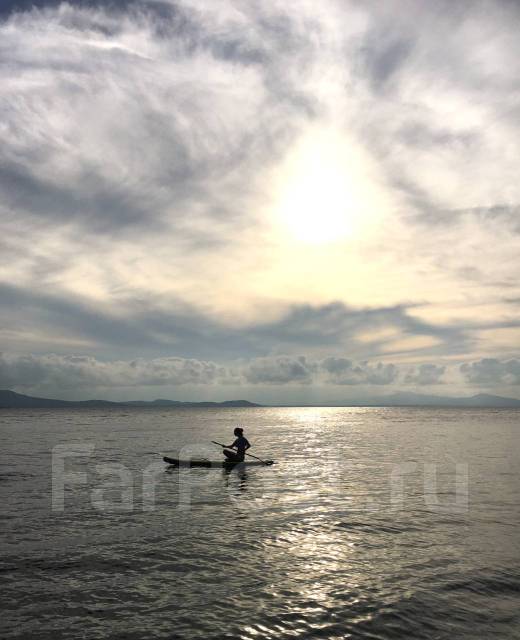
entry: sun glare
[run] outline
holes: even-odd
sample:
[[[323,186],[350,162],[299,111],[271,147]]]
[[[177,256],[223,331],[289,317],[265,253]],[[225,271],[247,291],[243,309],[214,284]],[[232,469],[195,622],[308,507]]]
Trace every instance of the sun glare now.
[[[290,154],[277,179],[276,194],[274,209],[275,224],[287,235],[295,241],[312,244],[321,244],[339,241],[352,237],[376,214],[378,208],[370,188],[363,155],[341,136],[328,131],[308,134]]]

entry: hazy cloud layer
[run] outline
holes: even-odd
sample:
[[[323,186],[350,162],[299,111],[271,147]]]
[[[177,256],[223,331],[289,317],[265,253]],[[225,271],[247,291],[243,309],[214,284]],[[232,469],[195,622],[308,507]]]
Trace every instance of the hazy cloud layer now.
[[[59,2],[8,0],[0,9],[0,344],[6,385],[42,384],[59,391],[67,381],[99,387],[166,384],[174,385],[302,385],[433,386],[449,380],[457,391],[474,386],[506,391],[518,383],[520,248],[520,103],[517,89],[520,12],[517,3],[495,0],[386,3],[354,0],[162,1],[138,0]],[[335,239],[334,217],[328,217],[330,183],[317,184],[310,221],[297,209],[296,225],[277,214],[286,183],[297,180],[300,207],[305,208],[307,176],[297,161],[307,153],[322,168],[338,162],[349,175],[351,235]],[[329,224],[331,240],[317,245],[313,239]]]
[[[395,365],[378,363],[377,365],[373,366],[366,362],[357,364],[346,358],[337,358],[331,357],[324,360],[321,364],[322,368],[329,374],[327,381],[335,384],[348,385],[368,384],[379,385],[384,385],[391,384],[397,380],[398,376],[398,371]]]
[[[446,371],[446,366],[439,366],[432,364],[421,364],[417,369],[406,374],[405,381],[407,384],[430,385],[439,384],[442,380],[442,378]]]
[[[502,361],[490,359],[440,367],[430,363],[412,365],[353,360],[345,357],[329,357],[321,359],[285,355],[239,360],[225,364],[191,358],[170,357],[126,360],[102,360],[92,357],[50,354],[40,355],[0,354],[0,389],[9,388],[22,393],[72,399],[88,397],[104,397],[114,400],[167,398],[185,400],[245,398],[263,403],[276,402],[288,405],[293,397],[306,403],[357,401],[388,395],[397,390],[408,390],[449,396],[445,389],[462,389],[465,395],[496,387],[498,381],[510,396],[517,394],[520,383],[520,362],[516,360]]]
[[[313,381],[314,374],[317,370],[317,365],[308,361],[304,356],[300,356],[293,358],[286,356],[270,357],[266,357],[257,359],[248,364],[243,371],[244,378],[248,383],[257,384],[289,384],[300,383],[307,384]]]
[[[312,383],[340,385],[390,386],[399,383],[406,386],[431,386],[443,383],[443,376],[451,369],[455,371],[456,367],[439,367],[429,364],[415,366],[363,361],[357,362],[347,358],[328,357],[317,361],[304,356],[291,356],[285,355],[255,358],[248,361],[237,361],[224,365],[211,361],[173,357],[109,361],[102,361],[93,357],[50,354],[42,355],[26,355],[0,354],[0,388],[14,387],[19,388],[52,387],[66,389],[81,387],[176,387],[186,385],[211,385],[220,384],[247,385],[304,385]],[[464,363],[460,368],[462,373],[477,385],[485,384],[498,377],[508,384],[520,384],[519,361],[507,361],[485,360],[478,363]]]
[[[171,358],[160,358],[148,361],[140,360],[103,362],[91,357],[79,356],[61,356],[50,354],[42,356],[23,356],[17,357],[3,356],[0,360],[0,378],[2,387],[25,387],[48,386],[57,388],[96,387],[159,386],[194,384],[211,384],[226,376],[225,369],[212,362],[206,362],[193,359]]]
[[[66,351],[72,347],[104,354],[107,348],[124,356],[135,355],[143,356],[158,355],[169,349],[183,357],[209,358],[227,361],[241,357],[261,356],[278,352],[297,355],[304,351],[317,358],[335,350],[346,350],[358,359],[404,356],[441,357],[455,353],[463,356],[471,350],[474,333],[483,327],[478,323],[463,328],[449,324],[433,324],[414,318],[414,309],[403,306],[374,309],[352,309],[338,302],[322,306],[301,305],[290,308],[278,318],[235,327],[220,322],[179,301],[170,308],[164,308],[157,296],[141,299],[118,297],[117,304],[94,304],[76,295],[60,296],[0,284],[0,295],[5,304],[0,310],[3,327],[16,327],[8,335],[15,350],[34,341],[44,346],[43,331],[49,345],[61,343]]]
[[[520,385],[520,361],[515,359],[502,362],[496,359],[488,358],[476,362],[463,364],[460,368],[469,383],[480,385],[494,385],[498,382],[503,384],[512,385]]]

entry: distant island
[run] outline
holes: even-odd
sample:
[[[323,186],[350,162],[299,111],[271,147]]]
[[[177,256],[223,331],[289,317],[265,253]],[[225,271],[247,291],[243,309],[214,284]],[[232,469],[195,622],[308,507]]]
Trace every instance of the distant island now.
[[[121,402],[102,400],[71,401],[36,397],[21,394],[8,390],[0,390],[0,408],[79,408],[83,407],[87,408],[134,407],[182,407],[209,408],[214,407],[218,408],[233,407],[256,407],[260,405],[244,400],[233,400],[221,402],[186,402],[163,399],[158,399],[151,401],[127,401]]]
[[[245,400],[231,400],[220,402],[187,402],[164,399],[158,399],[151,401],[125,401],[121,402],[102,400],[71,401],[28,396],[9,390],[0,390],[0,409],[31,408],[86,408],[135,407],[222,408],[242,408],[267,406]],[[309,406],[368,407],[406,407],[423,406],[442,407],[495,408],[499,407],[512,408],[520,408],[520,400],[488,394],[479,394],[468,397],[458,397],[427,395],[408,392],[394,394],[361,401],[321,405],[267,405],[271,406]]]

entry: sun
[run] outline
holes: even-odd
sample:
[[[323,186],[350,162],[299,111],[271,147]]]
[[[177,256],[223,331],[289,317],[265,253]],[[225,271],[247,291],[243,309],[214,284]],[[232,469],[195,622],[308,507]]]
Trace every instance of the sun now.
[[[287,231],[293,238],[307,243],[318,244],[344,238],[351,232],[355,207],[348,187],[343,178],[340,168],[329,163],[320,164],[320,157],[307,158],[306,166],[301,168],[301,172],[288,182],[280,197],[278,208],[281,219]]]
[[[377,211],[367,174],[367,168],[362,153],[343,137],[330,131],[317,131],[306,135],[289,155],[279,173],[276,182],[276,193],[273,211],[275,223],[284,234],[294,241],[310,244],[322,244],[342,241],[355,235],[366,225]]]

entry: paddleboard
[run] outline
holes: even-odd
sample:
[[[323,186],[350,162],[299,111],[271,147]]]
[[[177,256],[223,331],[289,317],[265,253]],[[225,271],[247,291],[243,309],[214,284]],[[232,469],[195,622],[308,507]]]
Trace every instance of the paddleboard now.
[[[237,465],[252,466],[267,466],[274,463],[271,461],[266,461],[266,463],[255,460],[248,460],[240,462],[236,462],[225,460],[214,461],[205,459],[201,459],[181,460],[164,456],[162,460],[172,466],[183,467],[188,467],[190,468],[195,467],[218,468],[229,468]]]

